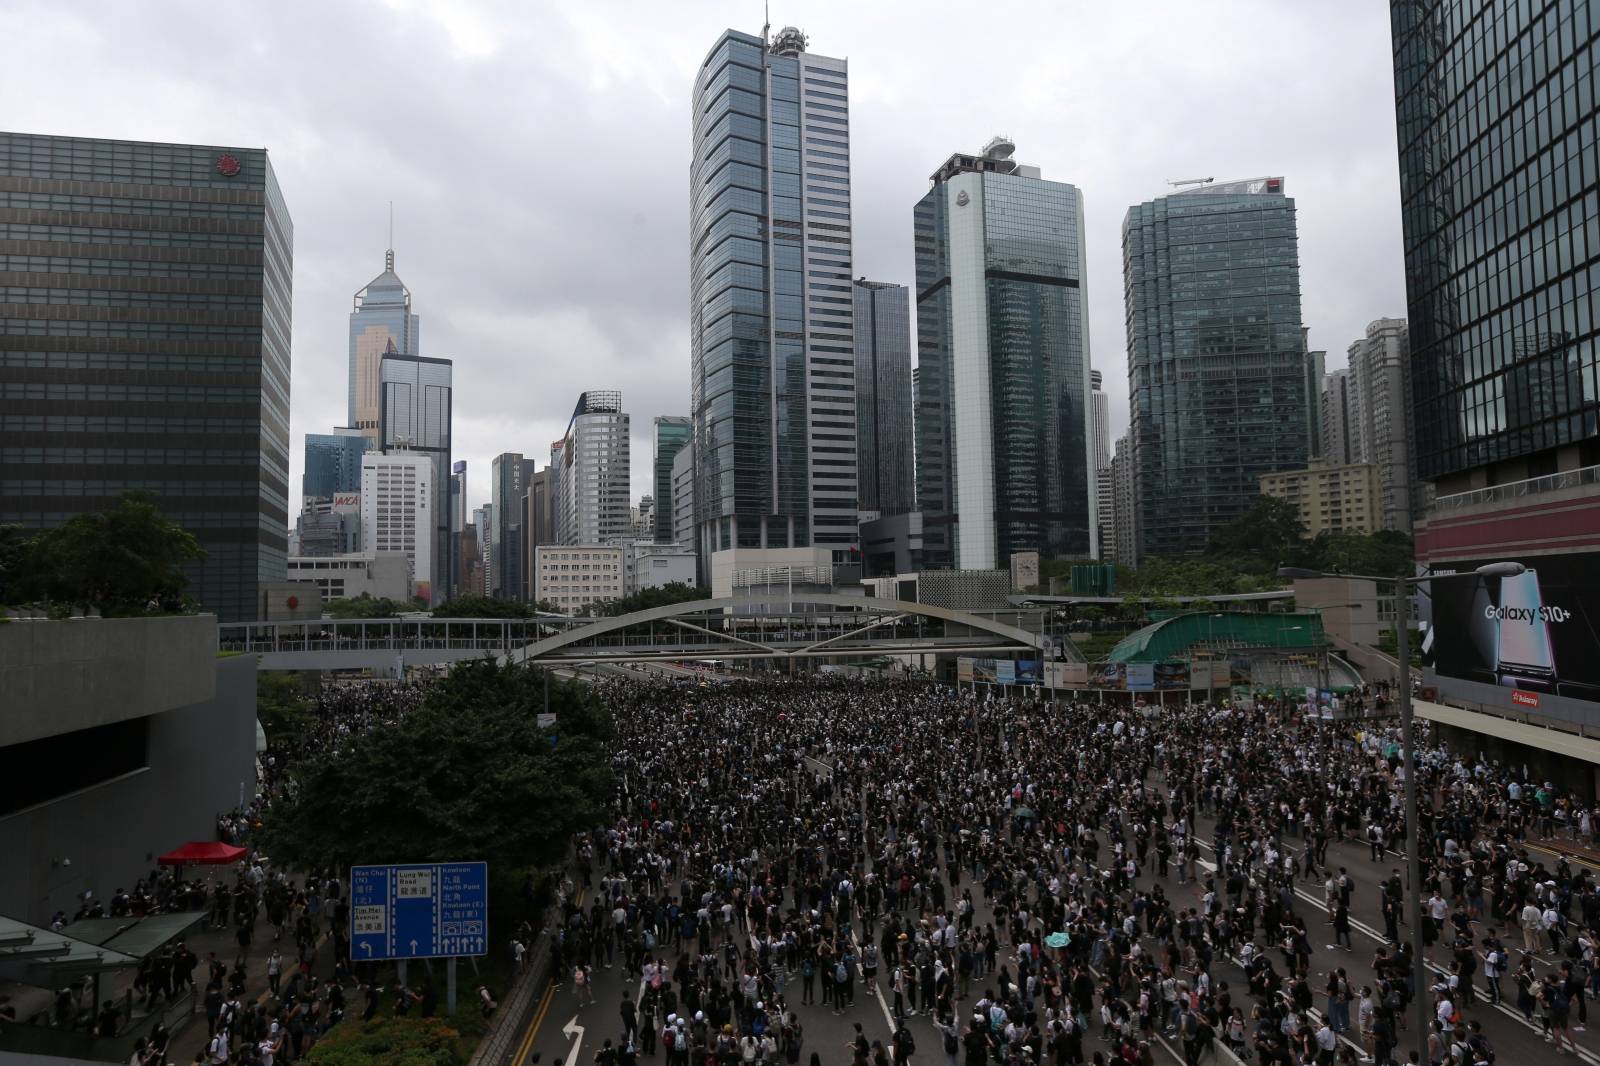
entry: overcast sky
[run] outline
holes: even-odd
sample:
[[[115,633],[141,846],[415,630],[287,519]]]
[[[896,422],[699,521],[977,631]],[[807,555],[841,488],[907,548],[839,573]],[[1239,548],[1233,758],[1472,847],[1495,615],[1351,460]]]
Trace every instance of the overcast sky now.
[[[620,388],[633,419],[633,497],[650,491],[651,416],[688,413],[687,237],[690,100],[695,71],[724,28],[761,32],[760,0],[493,2],[462,0],[281,0],[268,4],[12,0],[0,5],[0,127],[26,132],[267,147],[294,222],[293,491],[297,506],[303,435],[345,422],[348,315],[353,294],[382,269],[390,200],[395,202],[397,267],[422,318],[422,354],[455,360],[455,457],[468,460],[471,502],[489,498],[489,460],[506,450],[545,458],[583,388]],[[798,24],[816,52],[850,60],[856,274],[911,285],[911,209],[938,163],[1001,132],[1015,139],[1018,158],[1085,193],[1092,364],[1104,372],[1116,436],[1128,420],[1119,223],[1129,205],[1167,193],[1166,179],[1283,175],[1298,208],[1304,317],[1332,370],[1372,318],[1405,315],[1387,4],[1373,0],[1177,3],[772,0],[773,25]]]

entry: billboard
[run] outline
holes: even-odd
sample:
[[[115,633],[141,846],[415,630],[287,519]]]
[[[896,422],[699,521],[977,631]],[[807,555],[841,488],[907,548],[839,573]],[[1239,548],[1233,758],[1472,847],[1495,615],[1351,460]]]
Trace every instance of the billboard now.
[[[1130,692],[1146,692],[1155,690],[1155,663],[1126,663],[1125,673],[1126,687]]]
[[[1017,680],[1015,665],[1012,660],[991,660],[994,671],[994,680],[1001,684],[1015,684]]]
[[[1190,665],[1186,662],[1165,662],[1154,665],[1154,687],[1159,690],[1188,690],[1190,681]]]
[[[1077,662],[1046,662],[1045,667],[1045,681],[1051,688],[1067,689],[1088,687],[1088,664]]]
[[[1098,664],[1094,668],[1091,684],[1097,688],[1120,690],[1127,688],[1127,664],[1119,662],[1107,662]]]
[[[1529,706],[1540,693],[1600,702],[1600,552],[1517,559],[1529,568],[1516,577],[1486,578],[1469,572],[1489,560],[1468,560],[1434,568],[1435,579],[1421,586],[1425,628],[1421,643],[1423,658],[1441,676],[1505,688],[1506,702]]]
[[[974,679],[974,660],[970,657],[957,657],[957,681],[963,683],[971,683]]]
[[[1042,680],[1042,660],[1019,660],[1014,663],[1016,684],[1039,684]]]
[[[338,493],[332,497],[331,509],[336,513],[360,513],[360,493]]]
[[[992,684],[997,682],[996,661],[992,658],[978,658],[973,660],[973,681]]]

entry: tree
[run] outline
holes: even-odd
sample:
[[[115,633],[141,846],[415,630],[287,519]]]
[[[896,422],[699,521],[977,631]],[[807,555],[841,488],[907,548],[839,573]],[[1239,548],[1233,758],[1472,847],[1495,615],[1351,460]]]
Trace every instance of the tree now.
[[[416,605],[406,600],[395,600],[381,597],[375,598],[364,592],[360,597],[335,599],[325,604],[323,609],[325,616],[335,619],[377,619],[396,618],[401,614],[416,611]]]
[[[271,808],[262,832],[268,853],[303,870],[371,863],[490,860],[503,868],[524,869],[559,861],[571,834],[599,823],[614,782],[609,758],[610,719],[592,693],[566,681],[550,685],[550,709],[558,716],[553,730],[539,729],[535,717],[543,708],[544,676],[540,670],[482,660],[461,663],[431,685],[422,706],[393,725],[368,733],[342,753],[323,755],[295,769],[291,797]]]
[[[499,618],[524,619],[532,617],[534,608],[532,604],[474,595],[458,597],[439,607],[433,609],[431,613],[434,618]]]
[[[611,616],[618,616],[652,608],[709,598],[709,594],[706,590],[680,582],[674,582],[661,586],[643,589],[629,596],[602,604],[603,614]]]
[[[333,1029],[307,1052],[304,1061],[311,1066],[358,1066],[379,1062],[397,1066],[439,1066],[460,1061],[458,1042],[459,1033],[440,1019],[410,1015],[402,1017],[382,1017],[366,1023],[353,1019]]]
[[[301,674],[294,672],[259,670],[257,676],[257,718],[266,734],[270,745],[275,745],[283,738],[297,734],[309,726],[313,720],[310,704],[304,694],[304,684]]]
[[[1308,550],[1307,566],[1335,573],[1353,573],[1386,576],[1413,572],[1415,556],[1411,537],[1401,532],[1385,530],[1369,535],[1323,533],[1313,540]]]
[[[1268,570],[1282,564],[1294,563],[1302,555],[1305,545],[1305,530],[1296,507],[1285,499],[1271,496],[1261,496],[1249,511],[1214,532],[1207,549],[1207,555],[1238,560],[1256,570]]]
[[[23,583],[29,557],[32,550],[32,539],[26,535],[19,524],[0,524],[0,605],[21,603],[24,599]]]
[[[38,534],[31,542],[18,584],[21,595],[95,607],[108,616],[176,612],[187,609],[183,594],[189,580],[181,567],[206,555],[190,532],[163,518],[149,491],[123,492],[116,507],[108,511],[76,515],[61,526]]]

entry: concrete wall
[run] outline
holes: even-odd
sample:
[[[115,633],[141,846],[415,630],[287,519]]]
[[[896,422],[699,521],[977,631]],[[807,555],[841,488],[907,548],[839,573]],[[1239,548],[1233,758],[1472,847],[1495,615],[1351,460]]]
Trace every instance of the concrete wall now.
[[[238,804],[242,786],[247,799],[254,794],[256,667],[252,656],[217,659],[208,651],[203,686],[187,672],[169,668],[159,684],[146,677],[144,684],[164,691],[143,693],[131,678],[107,710],[107,722],[132,716],[118,712],[127,705],[147,706],[170,701],[170,692],[208,689],[205,699],[152,715],[146,768],[0,819],[0,913],[43,925],[57,908],[71,912],[85,889],[105,900],[154,868],[155,856],[191,840],[214,840],[216,816]],[[67,623],[28,623],[2,627],[48,629]],[[143,625],[189,620],[126,620]],[[213,642],[216,619],[206,615]]]
[[[217,647],[217,620],[214,614],[163,618],[85,619],[54,621],[15,621],[0,625],[0,693],[4,693],[0,723],[0,745],[7,745],[154,714],[210,700],[216,691],[213,664]]]

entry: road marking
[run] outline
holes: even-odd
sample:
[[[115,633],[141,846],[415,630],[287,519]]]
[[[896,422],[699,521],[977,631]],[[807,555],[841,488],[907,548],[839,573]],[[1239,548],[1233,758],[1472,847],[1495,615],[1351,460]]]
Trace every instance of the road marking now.
[[[1491,1003],[1484,997],[1476,997],[1486,1003],[1531,1031],[1543,1035],[1542,1027],[1524,1018],[1520,1011],[1509,1008],[1503,1003]],[[1387,936],[1363,922],[1350,918],[1351,927],[1381,944],[1389,943]],[[1592,1066],[1600,1066],[1600,1056],[1580,1045],[1574,1039],[1573,1046],[1578,1057]],[[1325,910],[1325,903],[1296,885],[1295,895]],[[1447,970],[1424,958],[1424,963],[1428,970],[1439,976],[1447,976]],[[1216,851],[1211,845],[1196,835],[1191,838],[1208,850]],[[1215,864],[1200,859],[1201,863],[1215,872],[1217,868]],[[1365,1059],[1364,1049],[1357,1048]]]
[[[541,1024],[550,1007],[557,984],[553,979],[546,985],[548,986],[512,1061],[512,1066],[523,1066],[528,1056]]]

